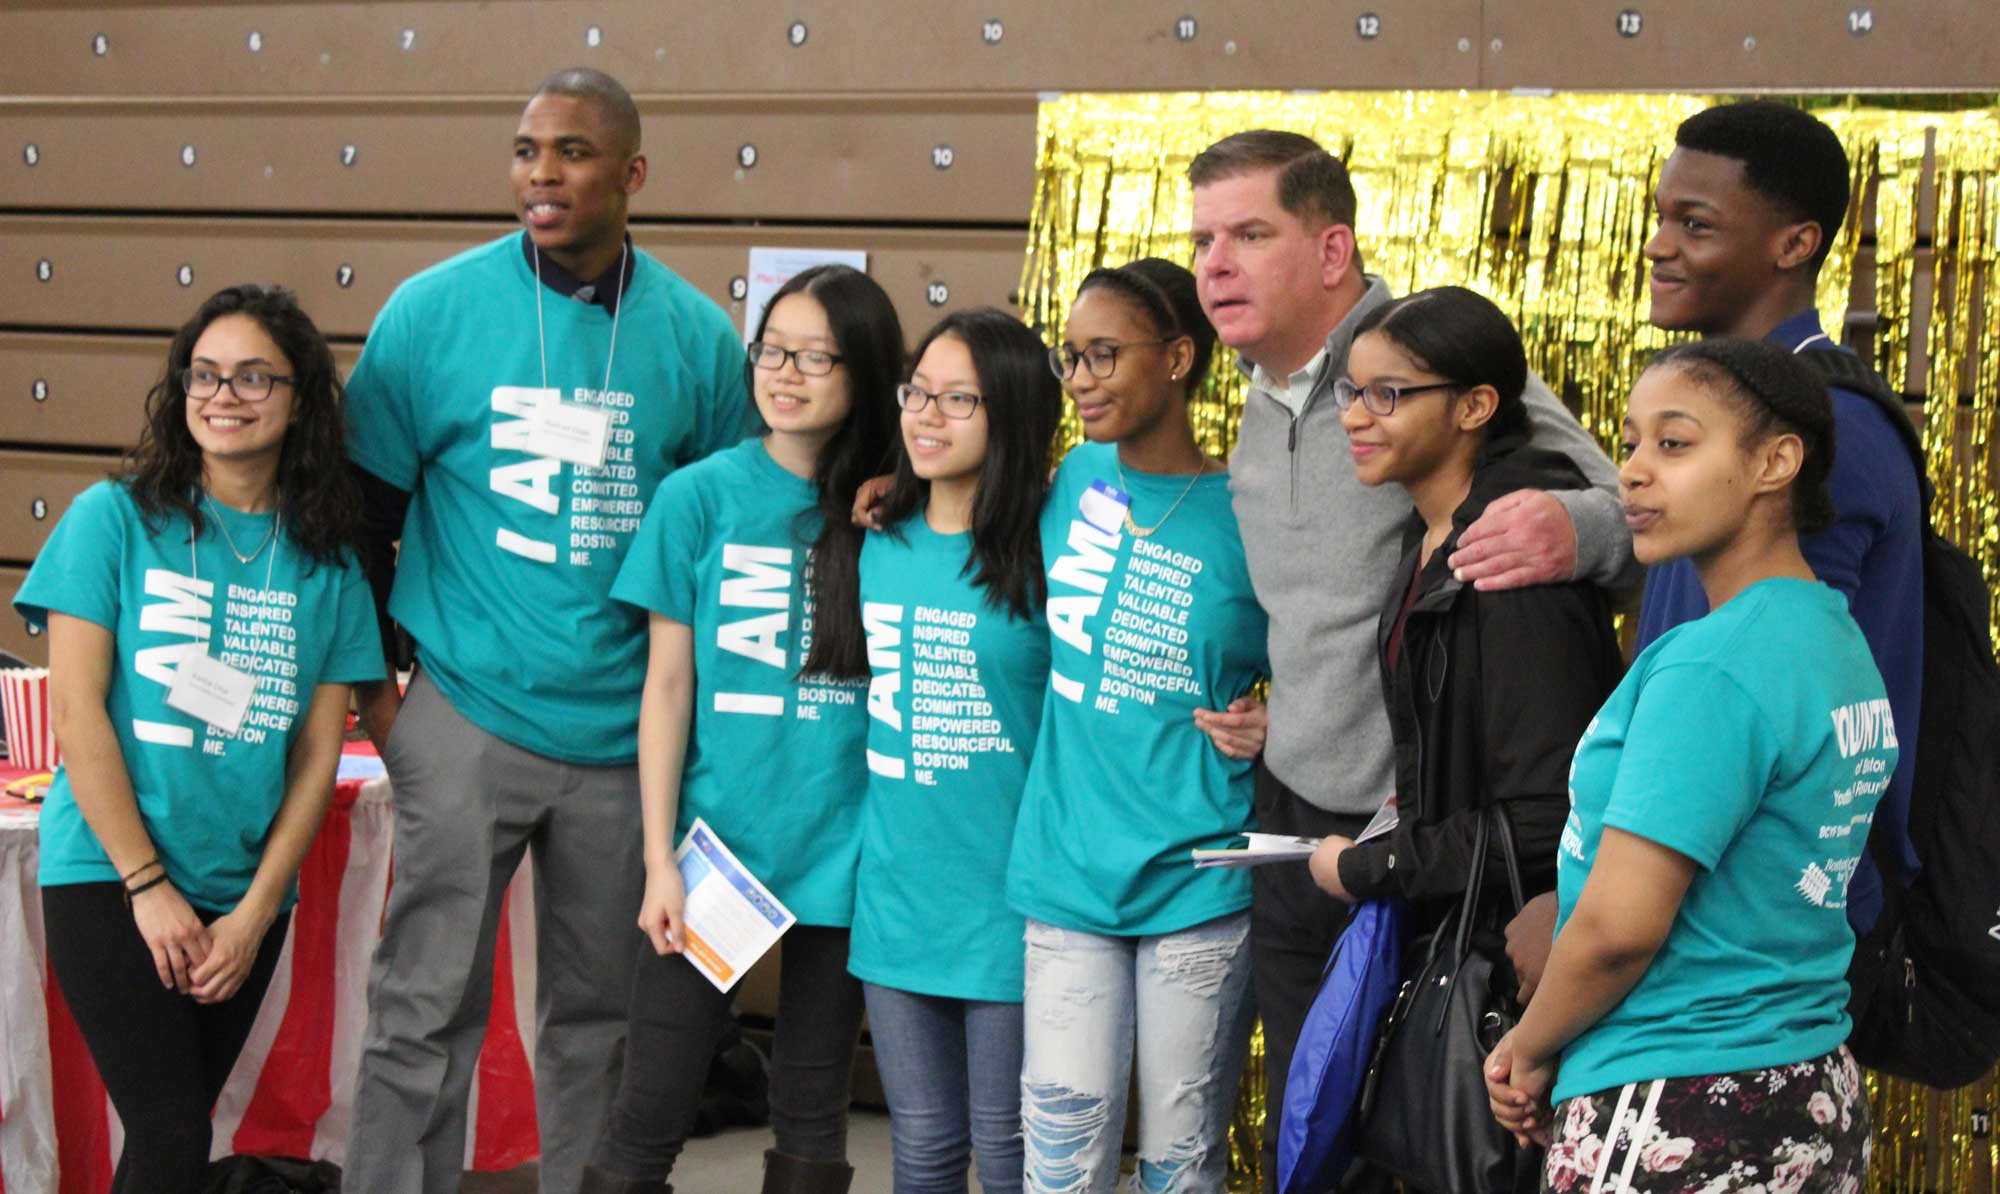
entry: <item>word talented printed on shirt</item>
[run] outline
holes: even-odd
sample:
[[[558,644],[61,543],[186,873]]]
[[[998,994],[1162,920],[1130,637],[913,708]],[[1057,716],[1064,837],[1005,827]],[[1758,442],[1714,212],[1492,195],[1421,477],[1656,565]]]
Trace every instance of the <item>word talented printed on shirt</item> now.
[[[566,535],[558,523],[535,535],[503,526],[496,530],[496,545],[511,554],[550,565],[564,558],[570,566],[590,567],[600,552],[613,565],[622,557],[625,538],[640,529],[646,502],[633,461],[634,431],[629,425],[635,398],[631,393],[574,388],[569,403],[607,410],[611,424],[602,467],[569,463],[544,453],[544,426],[550,412],[565,404],[560,389],[523,386],[496,386],[491,392],[491,446],[496,452],[523,454],[528,458],[491,465],[488,484],[493,492],[549,517],[562,514],[562,470],[570,469],[568,521]]]
[[[289,732],[300,710],[294,617],[298,601],[296,593],[279,588],[264,589],[226,584],[218,661],[257,678],[256,690],[235,739],[254,745]],[[144,591],[149,599],[140,610],[140,633],[169,635],[180,641],[141,647],[134,655],[134,671],[142,678],[171,691],[183,657],[211,650],[216,583],[154,567],[144,573]],[[193,727],[134,717],[133,738],[147,743],[193,749]],[[231,737],[213,725],[207,727],[202,749],[205,754],[221,755]]]
[[[1202,560],[1135,536],[1115,591],[1110,582],[1125,537],[1116,520],[1105,516],[1105,490],[1094,487],[1080,499],[1078,515],[1070,522],[1066,550],[1049,570],[1048,621],[1055,637],[1085,655],[1097,654],[1101,665],[1093,707],[1116,716],[1121,699],[1151,706],[1162,693],[1201,703],[1205,694],[1190,657],[1188,624],[1195,582],[1205,568]],[[1052,668],[1050,685],[1061,697],[1081,704],[1086,696],[1084,682]],[[1108,589],[1113,603],[1108,618],[1100,618]]]
[[[888,779],[912,778],[918,784],[935,787],[939,771],[970,771],[976,755],[1015,752],[1016,747],[998,719],[980,671],[972,637],[980,618],[974,612],[923,605],[915,605],[906,645],[904,641],[905,606],[891,603],[867,602],[862,611],[871,672],[867,702],[869,716],[897,734],[905,733],[904,705],[909,709],[907,758],[869,748],[866,753],[869,771]],[[902,703],[905,647],[908,654],[909,700]]]

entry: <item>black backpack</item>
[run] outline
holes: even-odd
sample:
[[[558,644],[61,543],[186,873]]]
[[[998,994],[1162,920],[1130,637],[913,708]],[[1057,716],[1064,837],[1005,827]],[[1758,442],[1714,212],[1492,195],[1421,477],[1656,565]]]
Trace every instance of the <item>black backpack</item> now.
[[[1992,640],[1990,594],[1978,563],[1930,527],[1933,494],[1919,438],[1894,389],[1859,358],[1844,351],[1816,350],[1797,354],[1832,384],[1868,397],[1885,411],[1914,462],[1922,496],[1924,592],[1923,680],[1907,832],[1922,869],[1907,887],[1898,881],[1885,840],[1897,827],[1876,825],[1870,844],[1882,874],[1885,904],[1875,927],[1858,944],[1848,972],[1854,1028],[1848,1046],[1865,1066],[1945,1090],[1984,1078],[2000,1057],[2000,671]]]

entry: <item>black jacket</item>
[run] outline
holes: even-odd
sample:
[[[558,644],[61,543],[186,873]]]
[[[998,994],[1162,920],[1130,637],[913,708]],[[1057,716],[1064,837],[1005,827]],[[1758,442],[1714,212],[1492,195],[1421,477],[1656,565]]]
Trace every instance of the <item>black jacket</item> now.
[[[1386,645],[1420,555],[1425,524],[1415,517],[1406,532],[1404,557],[1378,623],[1378,652],[1394,740],[1399,826],[1391,835],[1346,850],[1339,863],[1341,883],[1360,898],[1400,894],[1413,904],[1419,932],[1433,926],[1463,893],[1481,811],[1495,801],[1506,805],[1528,896],[1554,888],[1557,845],[1569,810],[1568,775],[1575,745],[1622,675],[1623,664],[1605,595],[1588,581],[1483,593],[1454,580],[1446,563],[1464,530],[1497,498],[1520,489],[1582,489],[1588,482],[1570,461],[1511,437],[1490,444],[1477,465],[1468,497],[1454,513],[1451,535],[1424,566],[1395,669],[1386,667]],[[1504,891],[1502,859],[1496,844],[1488,861],[1489,883]]]

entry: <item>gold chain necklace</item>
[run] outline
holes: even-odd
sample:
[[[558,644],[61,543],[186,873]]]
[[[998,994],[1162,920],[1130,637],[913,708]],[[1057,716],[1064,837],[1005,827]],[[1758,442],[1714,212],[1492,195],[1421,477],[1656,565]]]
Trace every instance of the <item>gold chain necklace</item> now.
[[[1138,537],[1149,537],[1161,528],[1192,490],[1197,482],[1206,474],[1207,465],[1205,458],[1186,486],[1158,522],[1149,527],[1140,527],[1132,517],[1129,499],[1132,492],[1123,472],[1122,462],[1115,459],[1114,463],[1119,475],[1121,488],[1125,490],[1128,500],[1123,519],[1125,530]]]

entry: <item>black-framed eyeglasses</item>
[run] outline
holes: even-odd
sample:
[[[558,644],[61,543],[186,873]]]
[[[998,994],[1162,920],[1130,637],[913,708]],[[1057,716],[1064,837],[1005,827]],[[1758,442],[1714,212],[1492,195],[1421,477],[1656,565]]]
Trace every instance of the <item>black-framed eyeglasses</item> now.
[[[1358,386],[1349,379],[1341,378],[1335,381],[1333,389],[1334,402],[1339,411],[1345,412],[1359,399],[1368,411],[1379,416],[1392,415],[1398,402],[1406,398],[1428,392],[1462,388],[1457,383],[1445,382],[1405,386],[1399,386],[1381,382],[1372,382],[1365,386]]]
[[[835,366],[844,360],[840,354],[814,349],[787,349],[757,340],[747,346],[746,353],[749,363],[755,367],[772,371],[782,368],[788,359],[793,362],[800,373],[809,376],[824,376],[830,374]]]
[[[294,384],[297,378],[254,369],[245,369],[232,376],[225,376],[211,368],[196,365],[185,368],[181,374],[184,391],[189,398],[199,401],[205,401],[214,398],[226,384],[241,401],[255,403],[268,399],[277,383]]]
[[[1080,350],[1075,350],[1066,345],[1051,348],[1048,353],[1049,365],[1059,379],[1068,380],[1073,376],[1078,362],[1082,362],[1091,375],[1101,380],[1110,378],[1115,370],[1120,351],[1129,348],[1164,345],[1182,337],[1170,336],[1149,341],[1127,342],[1094,341]]]
[[[947,418],[957,420],[969,419],[984,400],[983,396],[959,391],[948,391],[941,393],[931,393],[911,384],[905,383],[897,387],[896,396],[899,408],[912,413],[920,412],[930,403],[935,401],[940,412]]]

